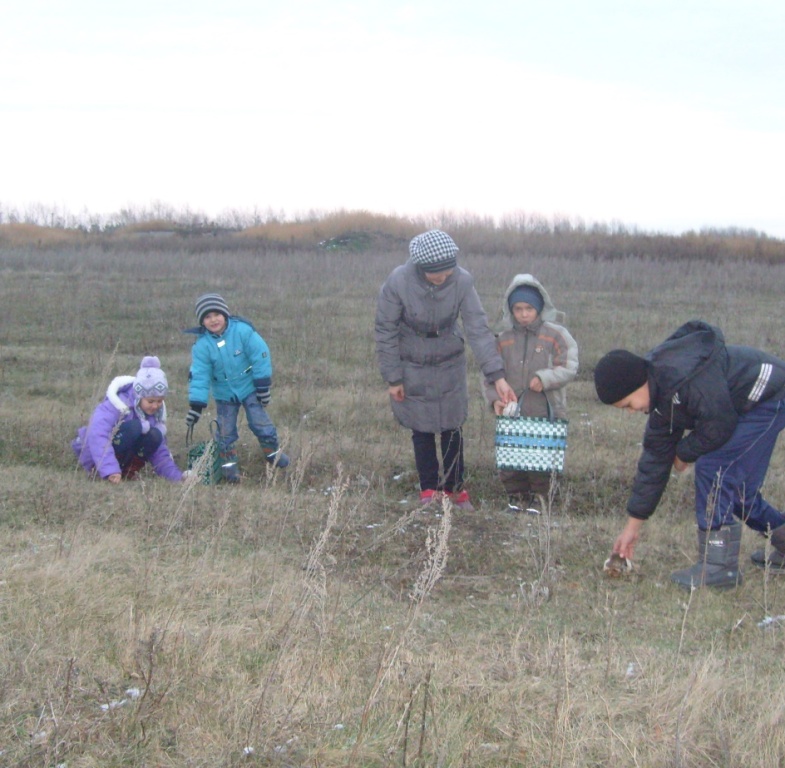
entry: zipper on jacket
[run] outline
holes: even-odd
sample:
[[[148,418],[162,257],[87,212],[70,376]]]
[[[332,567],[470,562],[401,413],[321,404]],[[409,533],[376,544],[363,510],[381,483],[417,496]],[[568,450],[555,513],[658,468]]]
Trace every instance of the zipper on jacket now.
[[[702,364],[698,366],[687,376],[678,383],[673,394],[670,397],[670,417],[669,424],[670,434],[673,434],[673,429],[674,399],[678,397],[678,390],[693,379],[712,363],[720,351],[716,344],[716,335],[715,338],[714,347]],[[722,348],[727,351],[727,346],[723,341]],[[652,410],[657,411],[656,407]]]

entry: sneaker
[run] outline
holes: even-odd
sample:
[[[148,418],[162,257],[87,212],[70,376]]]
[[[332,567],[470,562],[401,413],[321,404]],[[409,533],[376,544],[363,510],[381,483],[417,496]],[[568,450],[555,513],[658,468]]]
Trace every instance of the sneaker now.
[[[466,511],[475,511],[475,509],[471,502],[467,490],[462,490],[459,492],[447,492],[447,495],[450,499],[456,508]]]
[[[265,458],[268,463],[279,468],[286,468],[290,463],[289,457],[280,449],[273,452],[265,454]]]
[[[526,511],[529,502],[528,495],[523,496],[519,494],[509,494],[507,500],[507,505],[506,512],[510,514],[518,514]]]
[[[441,503],[442,493],[433,489],[428,489],[420,492],[420,503],[421,507],[427,507]]]

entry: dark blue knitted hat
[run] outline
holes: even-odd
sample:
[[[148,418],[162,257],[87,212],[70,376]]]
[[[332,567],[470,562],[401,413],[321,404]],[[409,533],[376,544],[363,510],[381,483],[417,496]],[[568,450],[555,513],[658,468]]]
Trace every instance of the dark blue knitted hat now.
[[[539,314],[542,310],[544,306],[544,300],[539,290],[533,286],[527,285],[521,285],[516,288],[509,294],[508,305],[511,311],[515,303],[521,302],[526,303],[534,307]]]

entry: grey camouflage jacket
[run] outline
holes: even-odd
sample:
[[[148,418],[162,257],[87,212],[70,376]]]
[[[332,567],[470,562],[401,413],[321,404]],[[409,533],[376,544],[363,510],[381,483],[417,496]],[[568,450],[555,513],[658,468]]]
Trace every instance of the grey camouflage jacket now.
[[[503,302],[503,324],[505,328],[497,337],[497,346],[504,363],[506,380],[515,391],[521,405],[521,414],[525,416],[540,417],[548,416],[549,404],[551,414],[554,418],[567,419],[566,385],[577,377],[579,364],[577,343],[565,327],[556,321],[563,319],[563,313],[556,310],[548,293],[539,281],[530,274],[518,274],[511,281],[505,292]],[[525,328],[516,322],[510,311],[508,301],[510,294],[523,284],[536,288],[543,297],[544,305],[538,320]],[[493,383],[486,381],[484,387],[485,400],[491,405],[497,397]],[[527,388],[533,376],[538,376],[544,387],[544,393],[532,392]]]

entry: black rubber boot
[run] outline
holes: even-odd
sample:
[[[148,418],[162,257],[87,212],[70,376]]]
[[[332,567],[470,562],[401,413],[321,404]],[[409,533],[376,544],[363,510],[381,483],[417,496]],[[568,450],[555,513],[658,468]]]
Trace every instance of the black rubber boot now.
[[[765,548],[761,548],[752,552],[750,556],[752,563],[759,568],[767,569],[773,573],[785,573],[785,524],[771,531],[770,537],[771,551],[767,561]]]
[[[740,523],[735,522],[716,530],[705,531],[697,529],[698,561],[689,568],[677,571],[671,574],[671,580],[679,586],[688,590],[693,588],[708,587],[727,589],[741,585],[743,577],[738,567],[742,528]]]

